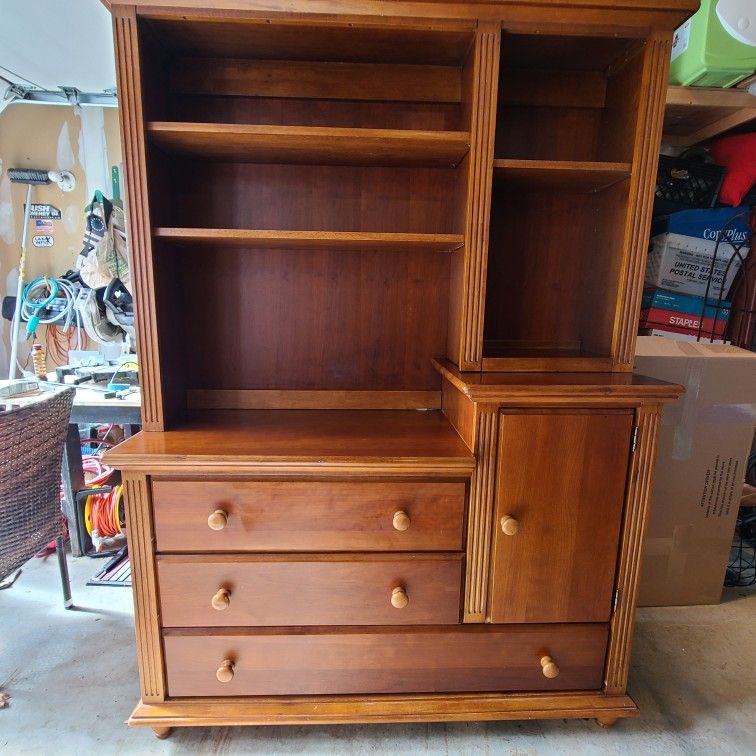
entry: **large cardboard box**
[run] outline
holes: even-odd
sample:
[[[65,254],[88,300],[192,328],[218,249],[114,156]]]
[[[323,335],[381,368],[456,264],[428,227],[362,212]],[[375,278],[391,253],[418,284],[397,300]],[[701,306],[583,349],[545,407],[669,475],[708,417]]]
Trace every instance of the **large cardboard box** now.
[[[658,336],[638,337],[635,365],[637,373],[684,385],[687,393],[665,408],[662,418],[650,514],[645,543],[640,582],[639,606],[715,604],[720,601],[744,476],[745,462],[750,450],[756,422],[756,354],[732,346],[681,342]]]

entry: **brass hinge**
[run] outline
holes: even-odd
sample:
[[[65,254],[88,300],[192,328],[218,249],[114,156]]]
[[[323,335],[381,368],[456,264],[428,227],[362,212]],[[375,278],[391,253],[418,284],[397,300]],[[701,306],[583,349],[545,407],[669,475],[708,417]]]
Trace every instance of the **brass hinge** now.
[[[612,613],[615,613],[617,609],[619,600],[619,589],[615,589],[613,600],[613,604]]]
[[[631,446],[631,451],[635,451],[637,443],[638,431],[638,427],[636,424],[633,429],[632,441]]]

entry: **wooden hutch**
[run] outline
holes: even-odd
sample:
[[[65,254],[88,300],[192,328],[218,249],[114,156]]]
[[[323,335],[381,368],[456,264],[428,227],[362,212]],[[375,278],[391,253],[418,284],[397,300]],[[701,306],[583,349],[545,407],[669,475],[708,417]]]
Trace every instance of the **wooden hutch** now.
[[[129,721],[166,736],[172,726],[592,717],[605,725],[638,712],[626,690],[639,569],[660,410],[681,388],[631,375],[672,32],[696,7],[694,0],[529,0],[458,2],[409,0],[112,0],[143,394],[143,432],[108,453],[108,461],[124,471],[142,697]]]

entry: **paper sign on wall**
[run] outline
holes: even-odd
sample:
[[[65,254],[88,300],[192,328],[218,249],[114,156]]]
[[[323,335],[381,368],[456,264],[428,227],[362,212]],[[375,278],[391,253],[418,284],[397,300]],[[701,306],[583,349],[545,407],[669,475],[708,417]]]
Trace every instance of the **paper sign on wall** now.
[[[38,248],[43,247],[52,247],[54,244],[54,240],[53,236],[49,235],[34,235],[32,239],[33,246]]]
[[[60,210],[54,206],[49,204],[40,204],[32,203],[30,206],[29,217],[35,219],[41,219],[60,220],[62,216]]]

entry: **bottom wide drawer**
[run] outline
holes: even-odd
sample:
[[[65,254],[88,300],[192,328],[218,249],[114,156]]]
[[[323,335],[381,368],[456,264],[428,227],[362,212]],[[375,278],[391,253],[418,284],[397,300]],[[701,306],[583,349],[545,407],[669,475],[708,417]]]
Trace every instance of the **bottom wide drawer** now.
[[[601,687],[608,631],[604,624],[503,627],[435,628],[345,628],[281,630],[229,631],[214,634],[186,631],[165,631],[164,642],[169,696],[325,695],[371,693],[597,690]]]

